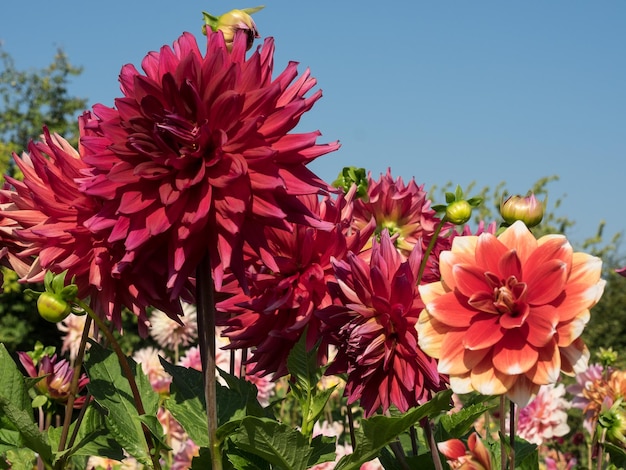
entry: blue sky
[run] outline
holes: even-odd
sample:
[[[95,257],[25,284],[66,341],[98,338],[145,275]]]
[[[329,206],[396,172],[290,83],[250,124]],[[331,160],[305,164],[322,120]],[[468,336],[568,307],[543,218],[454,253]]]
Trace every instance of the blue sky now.
[[[309,66],[325,95],[300,123],[299,131],[321,130],[320,142],[340,140],[343,148],[316,161],[312,168],[326,180],[333,180],[343,166],[364,166],[376,176],[390,167],[393,174],[429,187],[448,183],[494,187],[504,181],[509,192],[525,194],[537,179],[558,174],[560,180],[549,185],[551,200],[564,198],[558,213],[578,222],[569,235],[576,242],[595,234],[599,222],[605,219],[607,236],[626,229],[623,183],[626,170],[626,1],[589,2],[572,0],[532,1],[398,1],[376,2],[266,0],[265,9],[253,15],[262,35],[276,38],[275,73],[281,72],[289,60],[299,61],[301,72]],[[70,93],[89,99],[90,105],[100,102],[110,106],[120,94],[117,76],[123,63],[139,63],[147,52],[173,42],[184,30],[200,36],[203,9],[215,14],[258,4],[227,1],[108,0],[104,3],[69,0],[50,2],[21,0],[4,4],[0,21],[0,38],[20,69],[47,66],[58,46],[64,49],[73,64],[84,66],[84,73],[72,82]]]

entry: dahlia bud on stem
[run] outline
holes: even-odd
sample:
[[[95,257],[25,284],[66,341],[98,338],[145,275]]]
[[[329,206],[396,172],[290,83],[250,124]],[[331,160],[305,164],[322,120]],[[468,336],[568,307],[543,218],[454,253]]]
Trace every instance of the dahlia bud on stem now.
[[[206,12],[203,12],[204,19],[203,32],[206,36],[207,26],[214,32],[221,31],[224,37],[225,42],[229,50],[231,50],[235,34],[239,31],[244,31],[247,36],[247,51],[251,48],[255,38],[259,38],[260,36],[255,23],[250,15],[264,8],[262,5],[257,7],[241,9],[234,9],[226,13],[216,17]]]
[[[519,220],[525,223],[528,228],[534,227],[540,223],[543,218],[545,208],[545,204],[537,200],[533,193],[529,193],[526,197],[517,195],[509,197],[500,204],[500,213],[506,224],[510,225]]]

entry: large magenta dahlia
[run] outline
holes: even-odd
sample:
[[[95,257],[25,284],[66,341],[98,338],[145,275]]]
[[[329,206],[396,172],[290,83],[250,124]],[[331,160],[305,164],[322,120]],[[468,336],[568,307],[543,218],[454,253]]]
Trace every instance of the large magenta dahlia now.
[[[224,271],[230,268],[243,280],[243,248],[245,241],[262,248],[261,226],[272,226],[289,231],[293,222],[316,225],[316,218],[296,196],[306,194],[316,194],[328,187],[305,166],[315,158],[338,148],[338,143],[323,145],[315,143],[320,132],[290,133],[301,117],[321,96],[321,90],[306,96],[317,82],[307,71],[297,79],[297,64],[292,61],[278,77],[272,79],[274,43],[271,38],[246,58],[246,34],[237,33],[230,53],[220,32],[208,33],[206,55],[201,53],[194,36],[186,32],[173,45],[148,54],[142,62],[143,74],[130,64],[123,67],[120,78],[123,97],[115,99],[115,109],[97,104],[86,121],[82,142],[85,147],[84,161],[94,168],[83,181],[81,191],[104,199],[102,209],[85,224],[93,232],[108,231],[108,242],[123,241],[125,254],[113,267],[114,273],[122,273],[141,258],[156,257],[163,263],[167,272],[166,287],[171,298],[177,297],[185,287],[201,259],[208,252],[212,264],[216,286],[221,287]]]
[[[374,240],[369,263],[354,253],[349,253],[345,261],[335,260],[333,264],[340,291],[333,305],[321,311],[318,315],[326,326],[324,336],[329,343],[337,346],[338,353],[328,369],[327,374],[347,373],[346,393],[349,403],[359,400],[367,418],[380,408],[385,412],[392,404],[402,412],[431,398],[433,392],[441,390],[446,387],[446,379],[438,374],[436,360],[426,355],[419,347],[416,326],[423,305],[416,283],[422,256],[421,246],[417,245],[406,260],[399,253],[386,229],[381,235],[380,242]]]

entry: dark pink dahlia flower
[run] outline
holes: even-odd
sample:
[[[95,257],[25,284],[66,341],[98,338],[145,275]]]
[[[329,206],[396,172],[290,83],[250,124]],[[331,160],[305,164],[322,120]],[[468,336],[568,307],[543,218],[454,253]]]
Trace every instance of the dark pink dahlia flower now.
[[[29,143],[28,152],[13,156],[24,177],[22,181],[7,177],[13,189],[3,191],[2,197],[12,201],[2,205],[1,217],[14,223],[10,225],[15,243],[7,246],[11,256],[11,264],[25,282],[42,282],[47,269],[57,274],[67,270],[66,280],[74,278],[81,298],[89,298],[95,311],[111,320],[118,329],[121,324],[121,309],[124,304],[140,317],[140,332],[146,333],[146,306],[157,305],[166,309],[173,315],[180,313],[180,306],[153,286],[159,272],[154,259],[145,259],[141,269],[129,270],[124,275],[112,276],[112,267],[125,253],[121,244],[109,244],[102,234],[94,234],[85,227],[83,223],[100,210],[102,199],[79,192],[78,182],[87,167],[77,151],[63,138],[44,129],[43,140]],[[166,271],[161,269],[163,280]]]
[[[325,337],[328,342],[337,346],[338,354],[327,370],[327,374],[348,373],[346,392],[349,403],[359,400],[367,418],[380,408],[384,413],[392,404],[403,412],[430,399],[432,392],[444,389],[447,381],[437,371],[437,363],[420,349],[415,326],[423,306],[416,285],[422,254],[419,244],[406,260],[399,253],[387,231],[383,231],[379,242],[374,239],[369,263],[353,253],[349,253],[346,260],[334,262],[335,274],[341,290],[335,304],[321,311],[318,315],[326,325]]]
[[[243,292],[235,281],[226,286],[225,291],[235,292],[234,296],[219,303],[217,308],[223,313],[217,323],[226,327],[223,334],[230,339],[230,348],[252,348],[249,362],[255,366],[250,373],[272,374],[275,379],[288,373],[286,365],[288,354],[306,330],[306,348],[312,349],[318,340],[321,327],[320,320],[315,315],[316,311],[331,304],[332,300],[329,290],[329,283],[335,283],[331,259],[345,257],[350,250],[359,251],[373,233],[373,226],[366,227],[362,232],[349,230],[347,223],[350,219],[352,192],[345,196],[340,194],[336,201],[327,196],[320,201],[316,196],[304,196],[300,198],[310,212],[318,215],[321,220],[332,224],[334,228],[330,231],[295,224],[291,232],[267,226],[263,233],[271,253],[270,265],[259,258],[250,266],[246,273],[249,289],[248,293]],[[322,344],[319,350],[321,363],[325,357],[325,348]]]
[[[353,225],[358,228],[362,227],[374,218],[378,235],[385,230],[389,232],[397,248],[403,255],[407,256],[419,242],[425,249],[440,220],[434,210],[430,208],[431,201],[427,199],[427,194],[423,186],[418,186],[413,178],[407,185],[399,176],[395,181],[389,168],[385,176],[381,174],[378,181],[373,180],[370,173],[368,177],[368,196],[365,200],[361,199],[355,201]],[[445,227],[450,228],[450,223]],[[448,231],[443,229],[442,233]]]
[[[220,288],[224,271],[230,268],[243,280],[243,247],[247,237],[259,237],[263,226],[271,226],[290,231],[292,222],[316,225],[316,218],[296,196],[326,191],[328,186],[305,167],[310,161],[339,147],[338,143],[322,145],[316,143],[319,132],[290,134],[302,115],[322,96],[320,91],[307,95],[317,82],[307,71],[297,79],[297,64],[293,62],[276,78],[272,80],[274,44],[271,38],[266,39],[264,45],[246,58],[246,34],[237,33],[230,53],[220,32],[208,32],[206,55],[202,55],[193,36],[186,32],[173,45],[147,55],[142,63],[143,74],[132,65],[123,66],[120,77],[123,97],[115,100],[116,109],[97,104],[86,120],[82,142],[85,147],[84,160],[93,168],[90,175],[82,181],[81,191],[105,199],[101,210],[85,223],[94,232],[107,231],[108,242],[124,242],[125,255],[114,266],[114,272],[122,273],[142,258],[158,257],[166,268],[166,286],[171,298],[179,297],[207,250],[211,260],[216,286]],[[258,238],[251,245],[262,246],[262,240]]]

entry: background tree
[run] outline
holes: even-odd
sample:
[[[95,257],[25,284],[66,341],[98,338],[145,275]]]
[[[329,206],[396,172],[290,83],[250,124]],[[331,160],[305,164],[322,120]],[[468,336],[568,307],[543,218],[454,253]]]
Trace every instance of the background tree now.
[[[29,141],[38,137],[42,132],[42,128],[45,124],[52,132],[57,132],[69,140],[74,146],[77,142],[78,134],[77,115],[86,108],[88,100],[72,96],[69,91],[71,78],[82,74],[82,68],[71,65],[66,54],[59,48],[48,66],[42,69],[18,70],[11,55],[0,44],[0,179],[4,179],[5,174],[14,175],[12,152],[20,153],[25,150]],[[2,268],[4,272],[4,283],[0,295],[0,341],[11,351],[18,349],[30,350],[37,340],[47,345],[58,345],[59,335],[56,328],[50,328],[50,323],[45,322],[38,314],[33,300],[25,298],[23,292],[24,285],[18,284],[16,274]]]
[[[11,156],[13,152],[22,152],[30,140],[39,136],[45,124],[52,132],[57,132],[65,137],[71,144],[76,144],[78,136],[77,115],[87,107],[87,99],[70,96],[69,89],[71,78],[82,74],[82,67],[76,67],[71,64],[63,50],[58,49],[50,65],[42,69],[18,70],[12,57],[0,44],[0,174],[12,174],[13,168]]]

